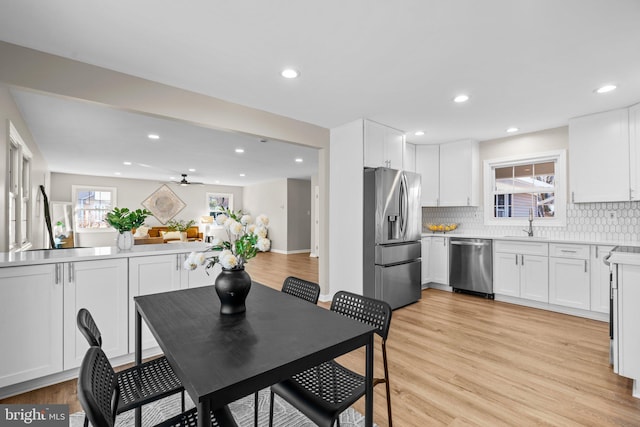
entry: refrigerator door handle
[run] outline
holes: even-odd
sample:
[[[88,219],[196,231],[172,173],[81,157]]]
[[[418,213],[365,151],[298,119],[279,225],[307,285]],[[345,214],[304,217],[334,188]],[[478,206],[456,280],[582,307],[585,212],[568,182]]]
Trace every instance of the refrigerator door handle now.
[[[401,234],[403,239],[406,239],[406,226],[407,218],[406,218],[408,207],[408,195],[407,188],[406,175],[402,172],[402,177],[400,183],[400,228]]]

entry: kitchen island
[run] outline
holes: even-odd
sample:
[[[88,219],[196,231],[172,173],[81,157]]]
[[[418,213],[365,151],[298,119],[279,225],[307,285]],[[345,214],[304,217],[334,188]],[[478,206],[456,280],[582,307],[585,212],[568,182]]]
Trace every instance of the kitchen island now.
[[[4,349],[0,354],[0,398],[5,397],[75,377],[88,344],[77,329],[75,318],[79,308],[87,308],[93,315],[102,333],[104,350],[115,366],[133,361],[134,346],[133,297],[149,294],[213,284],[220,267],[208,271],[204,269],[184,270],[183,264],[189,252],[206,250],[206,243],[195,242],[136,246],[125,251],[110,247],[39,250],[0,254],[0,340]],[[144,357],[159,353],[158,346],[146,329],[143,334]]]

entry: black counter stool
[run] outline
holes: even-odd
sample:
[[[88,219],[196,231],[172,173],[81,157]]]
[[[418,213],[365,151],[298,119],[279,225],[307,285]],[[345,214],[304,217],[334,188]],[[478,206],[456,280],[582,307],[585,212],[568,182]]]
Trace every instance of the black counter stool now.
[[[295,407],[320,427],[331,427],[336,421],[339,427],[339,415],[365,394],[365,377],[346,368],[332,360],[309,369],[271,387],[270,402],[270,413],[269,426],[273,426],[273,415],[274,393],[278,395]],[[392,311],[388,303],[374,299],[343,291],[335,293],[330,310],[378,328],[374,331],[382,338],[382,350],[384,369],[384,379],[374,379],[373,384],[386,383],[386,392],[389,426],[392,427],[392,423],[389,380],[386,350],[386,341],[389,330]]]

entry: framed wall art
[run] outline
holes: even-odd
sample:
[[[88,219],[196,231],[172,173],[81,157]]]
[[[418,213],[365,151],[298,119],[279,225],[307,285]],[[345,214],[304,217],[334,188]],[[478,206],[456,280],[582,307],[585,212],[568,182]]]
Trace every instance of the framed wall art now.
[[[169,220],[175,216],[187,206],[167,185],[163,185],[142,202],[143,206],[148,209],[159,222],[164,225]]]
[[[233,210],[233,194],[229,193],[206,193],[206,208],[209,213],[209,215],[215,218],[217,215],[221,214],[223,209],[228,209]]]

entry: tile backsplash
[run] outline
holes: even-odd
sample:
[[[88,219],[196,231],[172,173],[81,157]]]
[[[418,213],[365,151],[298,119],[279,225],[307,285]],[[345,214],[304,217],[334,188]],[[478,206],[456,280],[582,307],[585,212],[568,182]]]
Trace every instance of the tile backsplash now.
[[[640,202],[615,202],[613,203],[599,203],[567,204],[567,227],[542,226],[534,220],[533,225],[535,236],[570,240],[640,242]],[[484,215],[482,207],[462,207],[438,208],[422,207],[422,214],[423,232],[428,232],[427,224],[458,223],[457,233],[472,234],[491,236],[521,235],[527,237],[522,226],[506,226],[484,225]],[[615,212],[616,218],[608,218],[610,212]]]

